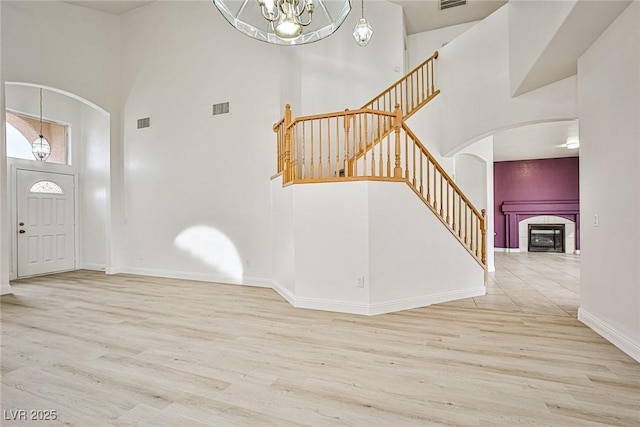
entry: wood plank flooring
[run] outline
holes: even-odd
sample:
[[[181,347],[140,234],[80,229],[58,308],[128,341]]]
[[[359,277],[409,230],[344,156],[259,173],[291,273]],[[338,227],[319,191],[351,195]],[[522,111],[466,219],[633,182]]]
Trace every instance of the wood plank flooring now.
[[[640,365],[576,320],[579,286],[579,257],[568,255],[530,254],[496,254],[497,272],[492,274],[488,296],[391,314],[369,317],[295,309],[269,289],[124,275],[108,276],[98,272],[80,271],[12,282],[14,294],[2,297],[1,327],[2,425],[141,426],[243,426],[247,425],[374,426],[640,426]],[[7,419],[16,409],[56,410],[56,421],[24,421]]]

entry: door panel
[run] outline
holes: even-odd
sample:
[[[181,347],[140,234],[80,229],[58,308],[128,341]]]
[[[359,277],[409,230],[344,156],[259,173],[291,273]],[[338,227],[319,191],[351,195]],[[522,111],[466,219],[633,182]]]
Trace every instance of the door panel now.
[[[75,263],[74,177],[70,175],[18,169],[17,174],[17,183],[16,187],[17,201],[18,239],[18,277],[30,276],[74,269]]]

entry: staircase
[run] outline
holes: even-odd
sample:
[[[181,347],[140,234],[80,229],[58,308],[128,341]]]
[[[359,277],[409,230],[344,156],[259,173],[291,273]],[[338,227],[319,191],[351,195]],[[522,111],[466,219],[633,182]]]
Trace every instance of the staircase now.
[[[435,88],[435,61],[438,57],[438,51],[432,56],[358,110],[348,110],[332,113],[292,118],[290,105],[285,106],[285,116],[272,127],[277,136],[277,172],[283,176],[283,185],[364,180],[402,182],[406,183],[486,272],[486,234],[485,211],[476,209],[407,125],[406,120],[427,104],[441,92]]]

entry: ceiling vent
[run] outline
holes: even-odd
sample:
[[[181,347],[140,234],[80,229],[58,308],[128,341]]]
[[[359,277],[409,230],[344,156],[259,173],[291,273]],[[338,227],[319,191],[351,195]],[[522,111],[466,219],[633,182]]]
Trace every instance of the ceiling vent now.
[[[462,6],[468,3],[466,0],[440,0],[440,10],[443,10],[459,6]]]
[[[148,128],[150,127],[150,117],[146,117],[148,118],[142,118],[137,120],[137,129]]]
[[[225,103],[221,103],[215,104],[213,106],[213,115],[217,115],[230,113],[229,112],[229,102],[223,102]]]

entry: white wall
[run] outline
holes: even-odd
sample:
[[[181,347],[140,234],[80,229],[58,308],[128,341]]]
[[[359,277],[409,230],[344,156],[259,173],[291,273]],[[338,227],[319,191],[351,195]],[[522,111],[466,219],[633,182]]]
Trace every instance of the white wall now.
[[[548,46],[567,17],[576,4],[576,0],[567,0],[563,1],[514,1],[508,8],[509,51],[510,93],[515,93],[525,79],[532,68]]]
[[[52,88],[69,93],[88,101],[111,113],[110,134],[110,179],[107,200],[109,222],[107,264],[117,263],[117,257],[120,250],[122,218],[121,211],[121,190],[120,107],[120,26],[118,16],[95,11],[61,2],[40,1],[1,1],[0,6],[2,10],[2,69],[4,81],[28,83]]]
[[[470,22],[446,27],[438,29],[410,35],[407,38],[407,47],[409,63],[409,71],[423,62],[444,46],[478,23],[479,21]]]
[[[282,187],[282,174],[271,181],[271,240],[272,244],[271,251],[273,270],[272,275],[274,288],[290,302],[294,305],[295,293],[295,257],[294,186]]]
[[[78,187],[80,252],[79,267],[87,269],[105,269],[107,262],[108,240],[107,234],[109,217],[107,204],[109,184],[110,152],[109,148],[110,132],[109,126],[110,122],[110,116],[84,104],[80,104],[81,132],[75,139],[79,144],[81,157]]]
[[[426,126],[432,127],[441,155],[449,156],[466,146],[497,131],[528,123],[577,118],[577,78],[571,77],[515,98],[510,97],[509,60],[508,3],[488,17],[472,27],[441,49],[436,68],[436,81],[441,93],[438,97],[439,114],[433,114]]]
[[[6,119],[5,112],[4,74],[2,70],[3,61],[2,56],[2,48],[0,42],[0,296],[11,292],[9,281],[10,260],[9,231],[10,226],[9,215],[8,190],[8,170],[6,154],[5,131],[5,123]],[[0,35],[2,31],[2,8],[0,5]]]
[[[640,112],[640,2],[633,2],[586,52],[578,62],[580,113],[580,138],[581,260],[581,305],[579,311],[579,319],[640,362],[640,247],[638,243],[640,236],[640,193],[638,189],[640,182]],[[594,215],[598,215],[600,225],[594,226]]]
[[[156,2],[122,16],[124,179],[126,248],[123,253],[121,271],[256,284],[262,284],[272,278],[270,250],[270,177],[276,170],[275,137],[271,127],[281,116],[278,64],[280,47],[258,42],[233,29],[209,2]],[[226,244],[240,261],[240,279],[224,265],[226,255],[220,251]],[[230,102],[230,114],[212,116],[212,103]],[[151,117],[151,128],[136,130],[137,118]],[[178,243],[176,238],[189,230],[190,248]],[[194,249],[198,245],[216,259],[209,259]],[[208,230],[199,236],[191,235],[194,230]]]
[[[476,261],[405,183],[363,181],[298,185],[282,188],[278,178],[273,181],[272,229],[276,232],[273,239],[274,275],[274,288],[295,306],[299,307],[362,314],[376,314],[418,307],[441,302],[484,294],[484,271]]]
[[[363,181],[343,183],[299,185],[295,186],[294,206],[296,269],[296,294],[298,306],[352,312],[368,306],[369,298],[369,285],[371,278],[369,270],[369,216],[367,191],[368,183]],[[364,277],[365,287],[360,288],[356,286],[358,278]]]
[[[359,108],[403,76],[404,52],[404,36],[402,7],[386,1],[368,1],[365,6],[365,16],[375,31],[370,42],[365,48],[357,45],[352,36],[353,30],[360,16],[360,4],[352,1],[352,11],[339,29],[331,36],[318,42],[301,47],[281,48],[288,51],[295,50],[295,54],[299,55],[298,68],[290,68],[288,81],[301,84],[301,105],[296,105],[294,101],[281,100],[291,104],[293,116],[318,114]],[[296,82],[296,75],[303,77]]]
[[[405,183],[369,182],[368,186],[369,206],[369,223],[370,303],[378,313],[421,306],[475,296],[484,295],[484,270],[452,234]]]

